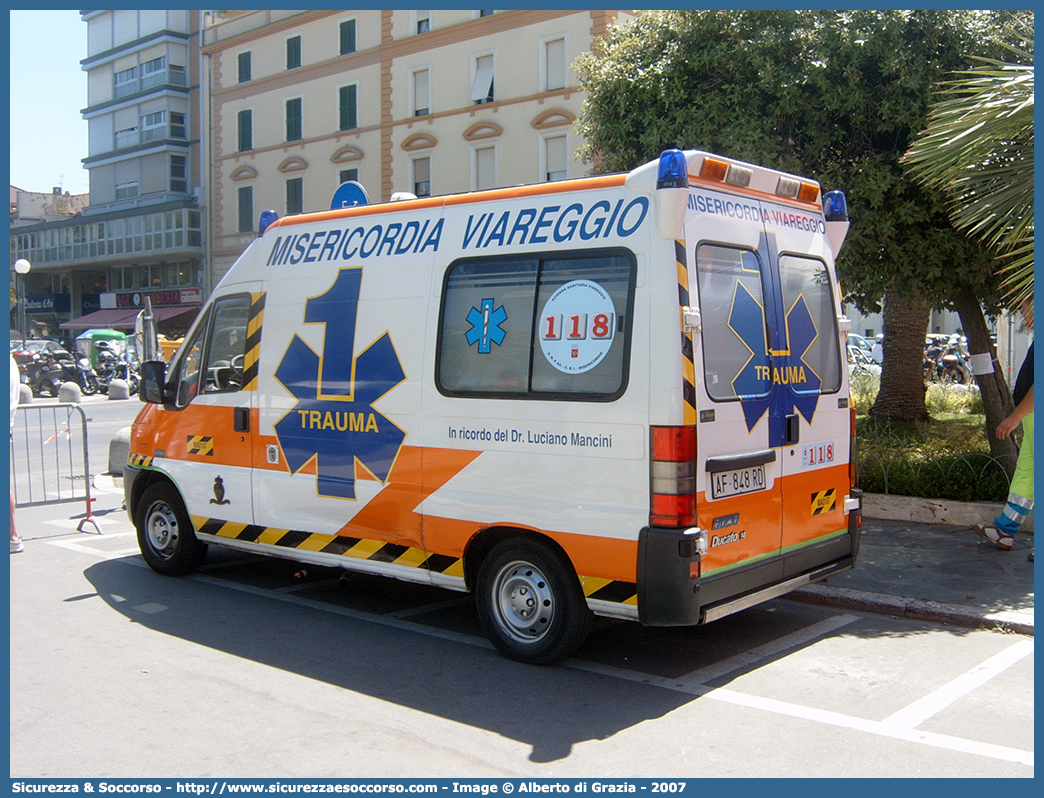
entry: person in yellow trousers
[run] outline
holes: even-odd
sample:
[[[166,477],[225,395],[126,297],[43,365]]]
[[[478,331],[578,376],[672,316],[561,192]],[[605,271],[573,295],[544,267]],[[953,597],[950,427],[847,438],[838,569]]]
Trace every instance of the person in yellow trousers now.
[[[982,537],[1005,550],[1011,550],[1015,535],[1033,508],[1034,500],[1034,472],[1033,457],[1034,415],[1033,411],[1034,391],[1033,343],[1031,343],[1023,364],[1019,372],[1013,392],[1014,411],[997,426],[996,436],[1001,439],[1008,437],[1022,423],[1024,432],[1023,440],[1004,511],[992,524],[975,526],[975,531]],[[1034,316],[1032,300],[1027,300],[1022,306],[1021,310],[1026,326],[1032,329]],[[1028,558],[1033,561],[1032,551]]]

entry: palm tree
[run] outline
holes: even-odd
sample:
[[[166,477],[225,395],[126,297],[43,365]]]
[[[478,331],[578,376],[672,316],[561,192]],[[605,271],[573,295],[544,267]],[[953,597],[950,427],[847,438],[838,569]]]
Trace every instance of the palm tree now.
[[[981,63],[946,84],[929,116],[928,127],[903,157],[916,178],[929,185],[939,187],[950,196],[953,225],[965,230],[999,255],[1005,263],[1003,285],[1009,307],[1017,307],[1024,299],[1033,297],[1034,233],[1034,143],[1033,34],[1032,17],[1016,19],[1015,31],[1026,43],[1025,50],[1004,45],[1015,57],[1014,64],[992,59],[976,59]]]

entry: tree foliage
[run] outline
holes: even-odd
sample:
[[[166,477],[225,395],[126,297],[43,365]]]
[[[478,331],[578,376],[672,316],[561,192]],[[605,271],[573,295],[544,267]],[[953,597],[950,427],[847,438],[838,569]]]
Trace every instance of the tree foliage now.
[[[888,293],[921,297],[935,307],[949,307],[954,283],[968,284],[990,308],[1000,300],[992,255],[952,226],[942,192],[913,180],[900,159],[925,125],[936,85],[948,74],[970,67],[970,55],[989,55],[989,42],[1003,34],[1003,16],[993,12],[953,11],[702,11],[646,11],[632,23],[611,29],[598,54],[585,55],[576,65],[588,97],[577,127],[587,141],[581,154],[600,172],[626,170],[655,157],[666,147],[703,149],[818,179],[826,187],[846,190],[853,224],[837,264],[847,299],[866,311],[879,309],[879,300]]]
[[[1033,294],[1034,234],[1034,85],[1032,12],[1015,18],[1011,30],[1025,44],[1009,48],[1010,61],[986,58],[944,84],[928,120],[928,127],[904,156],[916,178],[948,194],[953,223],[1002,256],[1008,276],[1003,282],[1013,308]]]

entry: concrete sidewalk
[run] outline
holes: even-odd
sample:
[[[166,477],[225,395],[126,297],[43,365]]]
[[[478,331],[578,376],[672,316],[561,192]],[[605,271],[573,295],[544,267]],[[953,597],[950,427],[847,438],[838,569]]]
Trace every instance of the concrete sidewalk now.
[[[984,514],[994,517],[999,506],[951,504],[944,507],[944,516],[962,523],[929,523],[919,520],[891,520],[863,516],[861,548],[856,568],[790,594],[791,599],[939,623],[1033,635],[1034,564],[1026,559],[1033,548],[1033,533],[1017,535],[1014,550],[1005,552],[978,537],[970,528]],[[94,513],[104,534],[129,533],[135,531],[122,507],[122,478],[99,474],[94,479]],[[54,519],[81,520],[85,512],[83,503],[17,509],[17,525],[27,547],[38,545],[34,541]],[[907,514],[908,506],[880,497],[870,497],[865,506],[874,515],[889,515],[896,508]]]
[[[862,523],[862,542],[856,568],[791,594],[792,598],[846,608],[976,628],[994,629],[1034,635],[1034,564],[1026,558],[1033,549],[1033,533],[1017,535],[1013,551],[1003,551],[976,535],[969,524],[944,524],[865,518]]]

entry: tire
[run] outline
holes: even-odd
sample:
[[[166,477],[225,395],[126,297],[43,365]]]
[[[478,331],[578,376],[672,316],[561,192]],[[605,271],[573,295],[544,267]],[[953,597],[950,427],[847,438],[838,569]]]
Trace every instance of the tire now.
[[[95,377],[89,374],[83,374],[81,378],[81,392],[86,396],[98,394],[99,386]]]
[[[178,492],[170,482],[159,482],[147,488],[142,496],[138,506],[135,522],[139,547],[146,563],[157,573],[172,576],[179,576],[193,572],[203,563],[208,547],[196,538],[191,521]]]
[[[590,630],[592,617],[572,566],[560,551],[533,539],[513,538],[498,543],[481,564],[476,587],[476,598],[479,620],[484,632],[499,651],[509,658],[531,664],[548,664],[569,656],[583,644]]]

